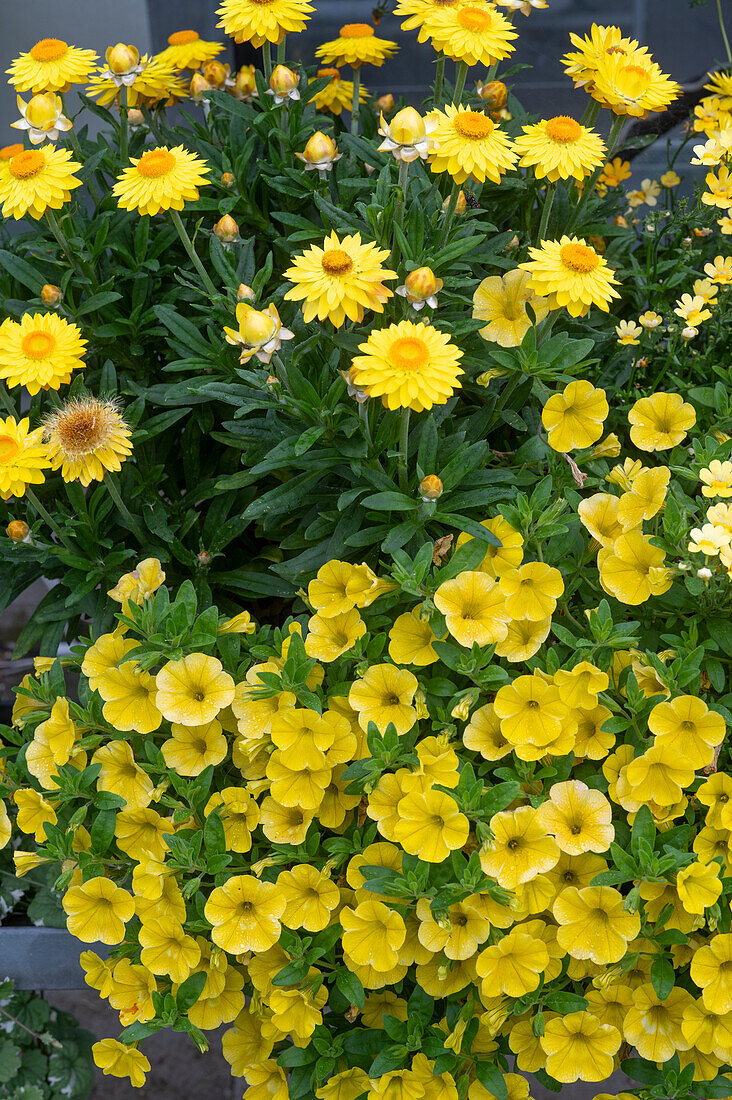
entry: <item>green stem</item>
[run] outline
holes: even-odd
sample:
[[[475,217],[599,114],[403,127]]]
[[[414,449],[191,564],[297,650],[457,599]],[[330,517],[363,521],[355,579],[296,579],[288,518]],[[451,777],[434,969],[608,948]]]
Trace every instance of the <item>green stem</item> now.
[[[433,96],[433,106],[437,109],[441,108],[445,66],[446,60],[445,55],[441,55],[437,60]]]
[[[460,190],[459,184],[453,182],[447,208],[445,212],[445,218],[443,227],[438,244],[438,248],[442,248],[448,239],[454,216]]]
[[[76,549],[39,500],[33,490],[28,487],[25,492],[25,496],[33,506],[38,514],[45,522],[48,526],[57,536],[67,551],[76,554]]]
[[[716,0],[716,4],[717,8],[719,25],[727,56],[728,64],[732,67],[732,50],[726,30],[722,7],[721,0]]]
[[[394,209],[394,225],[403,230],[404,212],[407,197],[408,187],[408,177],[409,163],[403,160],[399,162],[398,187]],[[393,235],[392,252],[392,258],[395,269],[399,263],[400,249],[399,241],[395,231]]]
[[[586,108],[580,121],[580,125],[588,127],[592,127],[597,119],[600,109],[600,103],[590,97]]]
[[[360,92],[361,80],[360,67],[353,69],[353,92],[351,118],[351,133],[356,136],[359,130],[360,108]]]
[[[273,353],[271,362],[276,372],[276,378],[280,381],[284,388],[291,397],[295,396],[293,392],[285,365],[281,357],[278,353]]]
[[[189,235],[185,228],[178,212],[174,209],[170,209],[169,213],[178,233],[182,243],[187,253],[198,273],[208,293],[212,297],[217,297],[218,293],[199,256],[196,251]]]
[[[269,41],[266,39],[262,46],[262,52],[264,75],[266,81],[269,84],[272,72],[272,61],[270,45]]]
[[[459,104],[461,103],[466,81],[469,66],[465,61],[459,61],[457,66],[456,79],[453,100],[454,104]]]
[[[603,166],[599,165],[589,178],[585,180],[584,189],[579,201],[575,209],[574,215],[570,220],[568,228],[573,228],[577,223],[593,191],[598,178],[602,171]],[[618,146],[619,137],[626,120],[624,115],[616,115],[612,123],[607,143],[607,160],[611,160]]]
[[[284,64],[286,57],[286,34],[278,45],[277,50],[277,64]]]
[[[127,162],[129,158],[128,147],[128,88],[123,84],[120,94],[120,157],[123,169],[127,167]]]
[[[131,514],[121,496],[111,475],[109,473],[103,480],[104,487],[106,487],[118,511],[122,515],[130,529],[141,544],[142,545],[149,541],[142,530],[137,521]]]
[[[402,490],[406,490],[408,482],[407,471],[410,413],[410,408],[406,407],[401,409],[401,417],[399,439],[398,472],[399,485]]]
[[[556,187],[556,183],[547,183],[547,186],[542,211],[538,234],[538,238],[537,242],[539,246],[545,237],[553,203]]]
[[[487,72],[484,84],[490,83],[496,79],[498,68],[498,62],[495,62],[490,68]]]

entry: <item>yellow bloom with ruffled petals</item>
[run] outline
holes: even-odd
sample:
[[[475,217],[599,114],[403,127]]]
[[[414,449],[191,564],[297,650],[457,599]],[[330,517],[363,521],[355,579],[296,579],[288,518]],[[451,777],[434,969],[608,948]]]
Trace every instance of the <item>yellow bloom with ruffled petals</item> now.
[[[421,412],[446,403],[460,385],[457,377],[464,373],[459,364],[463,352],[451,342],[450,337],[427,323],[403,320],[384,329],[372,331],[364,343],[359,344],[360,355],[353,358],[350,379],[371,398],[380,397],[384,407],[389,409],[408,408],[416,412]]]
[[[529,287],[539,295],[548,298],[549,309],[566,308],[572,317],[585,316],[593,305],[607,313],[612,299],[620,296],[614,288],[618,283],[613,270],[595,249],[576,237],[563,236],[559,241],[543,240],[539,248],[533,247],[529,249],[530,260],[519,265],[520,269],[529,273],[530,277]]]
[[[482,183],[489,180],[497,185],[505,173],[515,166],[517,158],[512,141],[485,112],[473,110],[468,106],[448,105],[443,110],[434,114],[437,124],[431,135],[434,147],[430,157],[431,170],[435,173],[448,172],[456,184],[463,184],[469,177]]]
[[[327,65],[340,66],[345,64],[358,69],[363,63],[381,67],[400,48],[395,42],[377,37],[372,25],[364,23],[345,24],[340,29],[338,38],[323,44],[316,49],[315,56],[323,60]]]
[[[127,210],[136,210],[142,215],[154,215],[167,209],[182,210],[186,201],[196,201],[199,197],[199,187],[207,184],[208,164],[196,155],[189,152],[182,145],[172,148],[158,146],[145,152],[137,159],[131,157],[131,164],[123,170],[111,192],[117,197],[119,208]]]
[[[54,38],[44,38],[37,42],[28,52],[20,54],[11,64],[7,72],[10,77],[10,83],[20,92],[30,91],[34,93],[49,92],[65,92],[72,84],[84,82],[97,59],[95,51],[82,49],[69,45],[62,40]]]
[[[375,243],[362,244],[360,233],[345,235],[341,241],[334,230],[323,242],[322,246],[313,246],[294,258],[292,266],[285,271],[284,277],[295,284],[285,295],[285,299],[291,301],[303,301],[303,318],[308,325],[315,317],[322,321],[327,319],[337,328],[341,328],[347,319],[362,322],[366,309],[382,314],[384,302],[394,295],[383,283],[397,277],[396,272],[381,266],[390,254],[388,250],[378,248]]]

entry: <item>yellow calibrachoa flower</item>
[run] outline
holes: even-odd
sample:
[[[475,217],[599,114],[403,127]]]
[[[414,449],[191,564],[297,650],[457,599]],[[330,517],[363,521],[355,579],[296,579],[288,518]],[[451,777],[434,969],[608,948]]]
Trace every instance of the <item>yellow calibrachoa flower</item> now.
[[[208,163],[179,145],[173,148],[158,146],[143,153],[141,157],[132,159],[129,167],[124,168],[112,189],[112,194],[117,197],[120,208],[127,210],[136,210],[142,215],[146,214],[153,215],[169,209],[182,210],[186,201],[196,201],[199,197],[199,187],[207,184]]]
[[[435,607],[444,614],[446,627],[451,636],[461,645],[470,648],[475,644],[486,646],[503,640],[507,634],[507,623],[510,617],[500,582],[492,579],[486,573],[479,571],[464,571],[451,580],[445,582],[435,591],[434,598]]]
[[[704,1007],[718,1015],[732,1011],[732,933],[714,935],[709,942],[696,950],[691,961],[690,972],[692,981],[701,989]]]
[[[492,838],[485,843],[480,853],[480,862],[485,873],[493,877],[505,889],[514,890],[519,886],[550,870],[560,858],[560,848],[540,822],[537,811],[528,805],[512,811],[504,811],[492,816],[490,823]]]
[[[482,988],[486,995],[494,996],[499,993],[516,998],[534,990],[539,986],[543,972],[547,970],[550,961],[547,947],[543,941],[524,932],[520,928],[502,937],[499,942],[484,949],[476,959],[476,970],[482,981]]]
[[[458,376],[464,373],[459,364],[463,352],[452,343],[449,336],[427,323],[403,320],[384,329],[372,331],[364,343],[358,345],[362,354],[353,359],[349,380],[372,398],[380,397],[384,407],[389,409],[408,408],[416,412],[422,412],[447,402],[459,385]]]
[[[696,414],[693,406],[685,402],[680,394],[659,392],[637,400],[628,414],[631,441],[641,450],[650,452],[669,449],[681,443],[688,431],[696,422]]]
[[[83,166],[72,159],[72,153],[65,149],[58,149],[49,144],[33,150],[25,150],[14,155],[8,163],[7,171],[0,173],[0,200],[3,217],[19,220],[27,214],[38,221],[47,210],[57,210],[70,200],[70,192],[82,185],[82,181],[73,174]]]
[[[511,139],[483,112],[459,105],[447,105],[444,110],[434,114],[437,124],[430,136],[433,143],[433,150],[430,157],[431,170],[435,173],[448,172],[456,184],[463,184],[469,177],[483,183],[487,180],[498,184],[505,173],[515,166],[517,158]]]
[[[315,51],[315,55],[326,63],[337,67],[346,64],[358,69],[363,64],[382,66],[399,48],[398,43],[375,36],[374,28],[370,24],[360,23],[342,25],[337,39],[320,45]]]
[[[171,727],[171,737],[161,745],[161,750],[167,766],[183,776],[197,776],[208,766],[219,764],[226,758],[228,751],[228,742],[221,730],[221,724],[215,719],[202,725],[184,726],[173,723]]]
[[[452,851],[461,849],[467,841],[469,832],[469,821],[459,810],[454,799],[446,793],[435,790],[423,792],[414,789],[399,801],[398,808],[398,820],[394,828],[395,838],[407,852],[431,863],[442,863]]]
[[[558,241],[543,240],[539,248],[529,248],[530,260],[519,265],[520,269],[530,274],[529,288],[539,295],[548,298],[549,309],[566,308],[572,317],[585,316],[593,305],[607,313],[612,299],[620,296],[615,289],[618,281],[606,261],[595,249],[579,238],[564,236]]]
[[[438,660],[438,655],[432,645],[436,638],[427,618],[422,620],[420,613],[422,604],[397,617],[389,632],[389,645],[388,652],[391,659],[396,664],[423,666],[431,664]]]
[[[455,60],[463,62],[470,66],[480,64],[490,67],[509,56],[515,49],[512,42],[518,35],[506,18],[493,7],[480,3],[452,3],[435,5],[422,21],[420,41],[429,38],[435,50]]]
[[[383,304],[394,294],[383,282],[397,277],[396,272],[381,266],[390,254],[388,250],[378,248],[375,243],[362,244],[360,234],[346,235],[341,240],[334,230],[324,241],[322,246],[312,246],[294,259],[292,266],[285,271],[284,277],[295,284],[284,296],[287,301],[304,301],[303,318],[308,324],[316,317],[322,321],[327,319],[337,328],[341,328],[347,319],[362,322],[366,308],[377,313],[383,313]]]
[[[219,711],[233,703],[235,684],[231,676],[223,670],[221,663],[217,658],[199,653],[193,653],[177,661],[168,661],[158,673],[156,678],[157,690],[156,705],[167,720],[186,726],[199,726],[212,721]]]
[[[77,480],[86,487],[94,480],[102,481],[106,473],[120,471],[122,462],[132,453],[131,431],[113,400],[101,400],[93,397],[71,398],[65,405],[47,415],[43,423],[43,433],[52,469],[61,471],[62,478],[68,482]]]
[[[630,530],[618,536],[613,542],[598,553],[598,564],[601,584],[604,590],[626,604],[636,605],[645,602],[653,595],[660,595],[668,590],[673,582],[673,573],[665,567],[665,557],[662,549],[651,544],[649,538],[637,530]]]
[[[691,695],[682,695],[670,701],[657,704],[648,715],[648,728],[655,736],[656,745],[670,746],[691,762],[695,768],[705,767],[711,762],[715,749],[725,739],[726,725],[723,715],[709,709],[703,700]]]
[[[523,127],[523,133],[515,141],[515,149],[519,156],[519,166],[532,168],[537,179],[545,178],[550,182],[571,178],[581,180],[604,162],[606,153],[605,143],[597,133],[566,116],[558,116],[553,118]]]
[[[546,401],[542,413],[542,422],[548,433],[548,443],[555,450],[562,452],[589,447],[602,436],[603,424],[609,413],[609,408],[604,390],[595,388],[589,381],[573,381],[568,384],[562,393],[553,395]]]
[[[503,347],[519,347],[530,328],[546,318],[549,310],[547,301],[528,288],[529,275],[517,268],[501,276],[490,276],[482,280],[473,295],[473,317],[489,323],[480,330],[480,335],[486,340],[497,343]]]
[[[546,1071],[556,1080],[567,1084],[579,1080],[597,1082],[605,1081],[612,1073],[615,1063],[614,1057],[621,1045],[622,1036],[619,1030],[611,1025],[602,1023],[589,1012],[581,1011],[547,1021],[540,1043],[547,1056]]]
[[[705,910],[716,903],[722,891],[722,884],[719,878],[720,867],[716,862],[708,863],[701,861],[695,861],[677,872],[676,885],[677,891],[682,904],[687,912],[697,915],[702,915]]]
[[[640,930],[640,915],[624,909],[624,899],[617,889],[607,886],[579,888],[572,886],[564,889],[554,903],[552,909],[553,914],[560,926],[557,935],[559,945],[575,959],[588,960],[601,965],[618,962],[626,954],[629,942],[637,936]]]
[[[663,466],[642,470],[634,479],[630,490],[623,493],[618,504],[618,520],[625,529],[640,527],[643,521],[653,518],[664,506],[671,474],[668,467]]]
[[[56,38],[45,38],[38,41],[27,53],[22,53],[14,60],[6,71],[10,76],[10,82],[18,92],[65,92],[73,83],[84,83],[97,59],[96,51],[80,49]]]
[[[0,326],[0,377],[9,387],[24,386],[32,397],[42,388],[59,389],[60,385],[70,383],[73,370],[82,368],[87,341],[82,338],[78,327],[53,313],[35,314],[25,313],[18,323],[8,317]]]
[[[401,948],[406,938],[406,928],[403,918],[380,901],[370,899],[360,903],[353,909],[347,906],[340,911],[339,920],[344,930],[342,940],[344,953],[350,961],[361,966],[370,966],[381,972],[388,972],[397,964]]]
[[[317,614],[311,617],[308,622],[308,632],[305,642],[305,649],[308,656],[326,662],[332,661],[349,651],[366,632],[366,627],[357,610],[354,608],[349,611],[333,616],[321,616]]]
[[[146,1073],[150,1071],[150,1063],[146,1056],[133,1045],[126,1044],[112,1038],[105,1038],[93,1044],[92,1049],[94,1063],[102,1072],[106,1076],[111,1076],[119,1078],[129,1078],[132,1087],[141,1088],[145,1085]]]
[[[592,790],[578,779],[554,784],[549,793],[549,797],[538,809],[538,820],[554,838],[562,851],[575,856],[589,851],[599,853],[607,851],[614,838],[615,832],[612,822],[612,808],[610,803],[600,791]]]
[[[133,731],[143,734],[149,734],[158,729],[162,721],[162,715],[155,704],[156,692],[156,680],[150,673],[140,670],[131,659],[121,663],[119,667],[111,668],[100,675],[97,686],[99,693],[104,700],[103,715],[108,722],[120,731]]]
[[[564,583],[560,570],[541,562],[526,562],[513,571],[504,572],[499,579],[501,589],[505,597],[507,614],[514,619],[528,619],[534,622],[542,621],[553,613],[558,598],[564,591]]]
[[[655,1062],[667,1062],[676,1051],[684,1051],[689,1045],[683,1036],[682,1025],[686,1011],[694,1002],[690,994],[684,989],[675,987],[663,1001],[659,999],[651,983],[646,982],[633,990],[633,1002],[626,1015],[623,1027],[624,1038],[637,1049],[642,1058]]]
[[[132,749],[126,741],[116,740],[101,746],[95,751],[91,763],[100,765],[100,771],[97,780],[97,789],[119,795],[125,799],[127,809],[133,810],[147,808],[153,799],[153,783],[149,776],[139,767],[135,761]]]
[[[477,568],[492,577],[499,577],[516,569],[522,563],[524,542],[522,534],[511,526],[500,513],[491,519],[481,521],[481,525],[494,535],[501,545],[486,544],[486,553],[484,559]],[[472,535],[461,533],[458,537],[456,546],[459,548],[471,539]]]
[[[212,925],[211,938],[215,944],[231,954],[241,954],[248,951],[263,952],[277,943],[281,929],[280,921],[287,904],[285,896],[274,883],[261,881],[250,875],[236,875],[212,891],[204,909],[205,917]]]
[[[662,806],[672,806],[678,803],[686,787],[690,786],[694,779],[694,766],[682,750],[673,744],[664,743],[659,740],[643,753],[631,760],[626,769],[626,778],[634,796],[644,802],[652,802]]]
[[[407,734],[414,725],[417,717],[416,708],[412,705],[419,683],[413,673],[389,664],[372,665],[351,687],[348,698],[349,705],[357,712],[359,724],[365,731],[371,721],[376,725],[380,733],[384,733],[391,722],[399,735]]]
[[[133,917],[135,908],[133,897],[106,877],[97,877],[77,886],[70,887],[63,896],[62,903],[67,916],[67,925],[70,932],[83,942],[92,943],[98,941],[111,945],[121,943],[125,934],[125,924]]]
[[[29,485],[39,485],[45,481],[45,472],[50,466],[47,449],[42,442],[42,429],[30,430],[29,421],[26,417],[18,422],[13,417],[8,415],[4,420],[0,418],[0,498],[7,501],[11,496],[22,497]]]

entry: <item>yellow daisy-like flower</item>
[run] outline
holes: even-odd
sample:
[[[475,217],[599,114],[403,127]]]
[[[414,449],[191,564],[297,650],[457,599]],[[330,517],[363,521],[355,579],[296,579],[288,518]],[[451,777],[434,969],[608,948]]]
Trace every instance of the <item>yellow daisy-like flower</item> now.
[[[628,415],[628,420],[631,425],[630,436],[632,441],[639,449],[650,452],[670,449],[681,443],[688,431],[696,422],[696,414],[693,406],[685,402],[680,394],[672,393],[658,392],[635,402]]]
[[[176,70],[191,69],[197,69],[215,57],[225,48],[223,43],[203,41],[197,32],[189,29],[175,32],[168,37],[168,47],[157,55],[157,60],[165,64],[171,64]]]
[[[593,305],[608,313],[610,300],[620,296],[614,287],[619,282],[604,258],[582,240],[574,237],[563,236],[559,241],[542,241],[540,247],[528,249],[532,259],[519,265],[520,269],[530,273],[529,288],[548,299],[550,309],[566,308],[572,317],[585,316]]]
[[[383,406],[390,409],[408,408],[420,413],[436,404],[444,404],[459,386],[458,377],[463,372],[458,364],[463,352],[450,342],[450,337],[425,322],[416,323],[404,320],[385,329],[373,331],[359,348],[364,354],[354,358],[351,371],[351,380],[371,397],[381,397]]]
[[[580,124],[568,116],[558,116],[523,128],[523,133],[515,141],[515,148],[520,157],[519,164],[523,167],[533,167],[536,178],[546,178],[551,182],[572,177],[581,180],[604,162],[606,151],[605,143],[596,132]]]
[[[59,389],[60,385],[70,383],[72,371],[84,367],[83,358],[87,341],[82,338],[78,327],[53,313],[45,314],[24,314],[19,324],[9,317],[0,326],[0,377],[9,387],[24,386],[32,396],[42,388]]]
[[[509,56],[515,49],[511,41],[519,36],[506,18],[493,7],[482,3],[444,6],[437,8],[424,20],[420,37],[430,39],[435,50],[470,66],[480,64],[490,67]]]
[[[434,144],[434,151],[431,157],[431,170],[436,173],[447,171],[457,184],[463,184],[469,177],[481,182],[489,181],[498,184],[503,174],[516,165],[517,157],[511,140],[483,111],[475,111],[467,107],[448,105],[444,110],[436,113],[437,125],[430,135]]]
[[[547,302],[528,288],[529,274],[514,268],[503,276],[489,276],[480,283],[473,295],[473,317],[489,323],[480,330],[480,335],[486,340],[497,343],[503,347],[519,347],[529,329],[546,317],[549,310]],[[527,305],[532,310],[531,315],[527,309]]]
[[[142,105],[151,106],[161,101],[186,98],[190,92],[188,86],[170,62],[164,62],[158,57],[149,58],[145,54],[140,60],[140,71],[136,74],[132,83],[126,85],[128,106],[138,108]],[[120,101],[121,88],[114,82],[100,74],[96,74],[91,77],[86,93],[104,106]]]
[[[542,422],[548,433],[548,443],[554,450],[565,453],[573,449],[589,447],[602,436],[603,424],[609,413],[609,408],[604,390],[594,388],[588,380],[571,381],[561,394],[552,395],[546,402],[542,411]]]
[[[609,54],[630,55],[640,48],[637,40],[625,37],[617,26],[604,27],[593,23],[589,37],[570,32],[570,39],[576,50],[567,52],[562,59],[566,72],[573,80],[576,87],[591,87],[600,61]]]
[[[82,49],[72,46],[61,40],[53,38],[45,38],[36,43],[30,50],[13,60],[7,72],[10,77],[10,83],[20,92],[64,92],[73,84],[85,82],[97,59],[95,51]]]
[[[329,83],[308,102],[313,102],[318,110],[326,110],[339,117],[344,109],[351,111],[354,90],[353,82],[341,78],[339,69],[333,67],[319,69],[313,79],[317,80],[330,77]],[[359,100],[361,104],[365,103],[369,94],[366,88],[362,84],[359,89]]]
[[[314,7],[306,0],[236,0],[223,0],[222,6],[215,13],[222,17],[217,27],[221,28],[238,43],[250,41],[256,47],[261,47],[266,42],[281,43],[286,34],[303,31]]]
[[[293,264],[283,274],[296,285],[285,294],[285,300],[303,301],[303,316],[306,324],[317,317],[320,321],[328,319],[336,328],[340,328],[347,319],[361,322],[367,308],[377,313],[383,313],[383,304],[394,293],[383,285],[384,281],[395,279],[397,273],[381,266],[389,255],[389,250],[381,249],[374,243],[362,244],[360,234],[346,235],[342,240],[333,232],[324,241],[322,246],[313,246],[294,258]]]
[[[43,484],[45,477],[43,471],[49,468],[48,450],[42,445],[42,429],[29,430],[29,422],[27,418],[17,422],[14,417],[10,416],[4,420],[0,418],[0,498],[7,501],[11,496],[22,497],[29,485]]]
[[[372,26],[364,23],[345,24],[341,27],[338,38],[319,46],[315,52],[316,57],[323,59],[327,64],[337,66],[345,64],[357,69],[363,64],[371,64],[379,67],[399,49],[398,44],[392,41],[376,37]]]
[[[629,55],[620,52],[606,53],[598,62],[591,93],[592,97],[616,114],[644,118],[651,112],[663,112],[680,94],[680,85],[663,73],[657,63],[653,62],[645,50],[640,49]]]
[[[81,168],[81,164],[73,160],[70,151],[63,149],[57,149],[52,145],[46,145],[38,149],[24,150],[11,158],[6,171],[0,172],[0,199],[3,217],[12,217],[18,220],[28,213],[37,221],[48,208],[58,211],[70,198],[70,192],[83,184],[73,173]]]
[[[84,487],[93,480],[102,480],[107,471],[117,472],[132,450],[130,429],[113,402],[89,397],[69,400],[66,405],[49,414],[44,423],[43,432],[53,470],[60,470],[65,482],[79,480]]]
[[[112,189],[120,207],[127,210],[137,210],[141,215],[148,214],[153,215],[168,209],[182,210],[186,200],[196,201],[199,196],[199,187],[207,184],[206,176],[209,171],[207,163],[181,146],[170,149],[160,146],[145,152],[138,160],[132,158],[130,167],[125,168]]]

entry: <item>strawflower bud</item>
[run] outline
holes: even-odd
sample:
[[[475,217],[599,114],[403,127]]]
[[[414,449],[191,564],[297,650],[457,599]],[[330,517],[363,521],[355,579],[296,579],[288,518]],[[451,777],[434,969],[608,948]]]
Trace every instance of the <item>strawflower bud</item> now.
[[[394,109],[395,101],[394,96],[390,93],[377,97],[376,106],[381,113],[389,114]]]
[[[60,287],[53,284],[44,284],[41,290],[41,297],[44,304],[51,307],[59,304],[63,299],[63,293]]]
[[[625,217],[621,215],[617,215],[614,219],[613,224],[616,226],[623,228],[628,228],[628,223]]]
[[[33,96],[26,107],[25,118],[35,129],[46,130],[51,128],[57,117],[60,107],[60,100],[58,96],[47,92]]]
[[[127,119],[129,127],[133,129],[139,129],[145,125],[145,119],[142,111],[137,108],[129,108],[127,114]]]
[[[207,550],[203,549],[197,554],[197,561],[201,566],[206,567],[210,564],[211,558],[211,554]]]
[[[443,484],[441,480],[437,475],[432,474],[424,476],[419,485],[419,491],[421,498],[424,502],[436,501],[440,498],[443,492]]]
[[[320,131],[316,131],[309,139],[302,153],[296,152],[296,156],[305,163],[306,170],[317,170],[321,172],[331,171],[334,163],[341,157],[332,138]]]
[[[221,177],[221,183],[223,187],[229,188],[233,187],[235,182],[235,178],[233,174],[229,172],[224,172]]]
[[[203,67],[203,77],[213,89],[220,89],[224,88],[229,77],[230,67],[217,60],[211,60]]]
[[[492,111],[498,111],[506,105],[508,93],[506,85],[500,81],[495,80],[484,83],[478,80],[477,91],[477,96],[488,105],[488,109]]]
[[[213,227],[213,231],[217,238],[223,243],[230,244],[239,240],[239,228],[238,224],[229,214],[225,214]]]
[[[443,281],[435,276],[430,267],[425,266],[412,271],[406,276],[404,285],[397,288],[396,293],[406,298],[415,310],[421,310],[425,304],[434,309],[437,305],[437,293],[442,289]]]
[[[28,536],[30,529],[27,523],[22,520],[13,520],[8,523],[6,530],[7,535],[13,542],[22,542]]]
[[[252,288],[246,284],[242,283],[238,286],[237,295],[237,299],[239,302],[248,301],[254,301],[255,297],[255,294]]]
[[[465,195],[462,189],[461,189],[458,194],[454,212],[456,216],[464,215],[467,205]],[[446,213],[450,202],[450,198],[449,196],[442,202],[442,209],[443,213]]]
[[[280,104],[289,98],[295,100],[301,98],[298,89],[299,75],[285,65],[277,65],[272,72],[267,93],[273,95],[275,104]]]
[[[414,144],[424,138],[426,131],[424,119],[413,107],[405,107],[395,115],[390,124],[390,134],[393,140],[403,145]]]
[[[111,73],[120,76],[133,72],[140,64],[140,54],[136,47],[118,42],[116,45],[107,49],[105,55],[107,66]]]
[[[235,77],[233,86],[231,89],[232,93],[237,99],[244,100],[248,100],[257,96],[257,92],[255,74],[255,67],[252,65],[245,65],[240,68]]]
[[[201,97],[204,92],[212,90],[212,85],[200,73],[196,72],[192,76],[189,87],[191,98],[196,102],[200,102]]]

